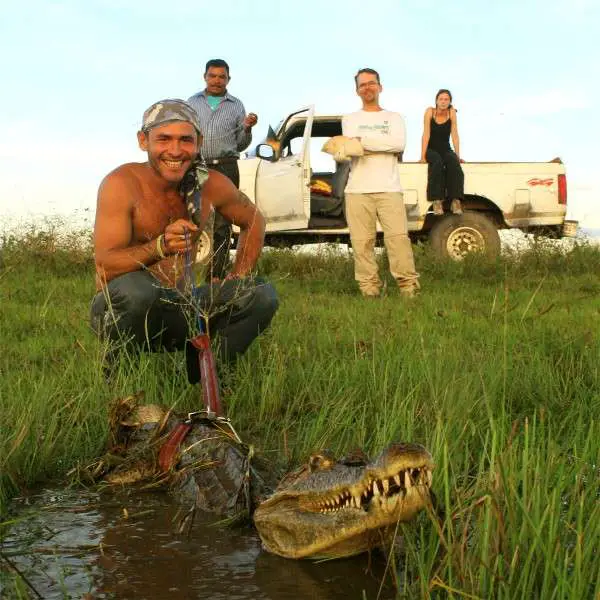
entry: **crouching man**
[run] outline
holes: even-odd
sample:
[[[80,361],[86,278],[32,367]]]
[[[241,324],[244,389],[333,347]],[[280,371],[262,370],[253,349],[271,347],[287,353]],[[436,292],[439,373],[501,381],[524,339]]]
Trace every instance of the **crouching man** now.
[[[227,177],[215,171],[208,171],[198,158],[201,139],[197,114],[190,105],[181,100],[167,99],[154,104],[144,112],[142,127],[138,134],[139,147],[147,153],[147,162],[123,164],[106,176],[99,187],[94,236],[97,293],[91,306],[91,324],[99,336],[115,343],[112,347],[155,351],[184,349],[188,339],[195,334],[196,313],[200,312],[206,318],[210,334],[219,338],[219,352],[221,360],[230,361],[245,351],[251,343],[270,323],[278,307],[277,294],[271,285],[251,275],[263,248],[265,221],[259,210]],[[190,259],[203,255],[208,262],[212,251],[212,225],[215,211],[241,228],[233,268],[223,280],[196,288],[192,283]]]

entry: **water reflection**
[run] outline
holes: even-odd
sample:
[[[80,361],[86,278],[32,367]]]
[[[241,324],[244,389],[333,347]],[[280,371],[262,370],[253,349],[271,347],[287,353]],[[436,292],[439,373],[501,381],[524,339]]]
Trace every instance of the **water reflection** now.
[[[173,533],[181,509],[170,497],[160,494],[61,494],[46,492],[25,504],[22,500],[18,509],[22,520],[2,542],[3,552],[8,553],[44,599],[80,598],[88,592],[88,598],[110,598],[158,600],[169,597],[181,599],[276,600],[303,598],[321,600],[377,598],[385,565],[381,559],[370,562],[367,555],[339,561],[318,562],[286,560],[263,552],[256,532],[251,527],[227,529],[216,527],[197,519],[189,537]],[[394,592],[388,586],[378,598],[394,598]]]

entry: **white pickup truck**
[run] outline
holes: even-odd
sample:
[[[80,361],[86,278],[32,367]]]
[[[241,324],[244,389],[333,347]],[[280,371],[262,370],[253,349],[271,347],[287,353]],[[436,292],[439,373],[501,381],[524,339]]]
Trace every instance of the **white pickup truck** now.
[[[481,251],[493,256],[500,251],[499,228],[519,228],[556,236],[573,236],[576,231],[576,222],[566,221],[567,195],[565,168],[559,159],[544,163],[486,163],[470,162],[462,164],[465,177],[464,213],[460,215],[449,214],[447,205],[444,216],[434,216],[427,198],[427,164],[398,161],[410,236],[414,239],[429,237],[432,246],[439,255],[459,260],[470,252]],[[333,163],[327,169],[313,170],[320,147],[330,137],[341,134],[341,115],[321,116],[314,114],[314,107],[310,106],[291,114],[279,124],[266,141],[256,147],[255,155],[240,159],[240,189],[259,206],[267,221],[266,245],[280,246],[327,241],[350,241],[343,210],[343,190],[347,176],[347,168]]]

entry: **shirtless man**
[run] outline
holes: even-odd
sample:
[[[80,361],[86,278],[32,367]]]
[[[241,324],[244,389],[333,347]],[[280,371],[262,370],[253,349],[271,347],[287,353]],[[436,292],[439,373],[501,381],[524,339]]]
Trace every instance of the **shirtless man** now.
[[[269,283],[250,277],[263,248],[265,221],[259,210],[227,177],[215,171],[207,171],[196,159],[201,143],[200,129],[196,112],[185,101],[168,99],[155,103],[144,112],[142,129],[138,133],[139,147],[147,153],[148,162],[124,164],[106,176],[99,188],[94,235],[97,292],[91,307],[91,325],[101,338],[111,340],[116,346],[150,350],[174,350],[184,348],[188,339],[198,332],[194,329],[195,312],[199,311],[206,317],[210,334],[218,333],[220,357],[227,361],[244,352],[258,334],[268,326],[278,307],[276,292]],[[215,210],[227,219],[241,227],[233,269],[223,280],[195,289],[193,307],[189,295],[190,277],[184,278],[184,263],[186,256],[197,256],[199,242],[210,257],[212,222]]]

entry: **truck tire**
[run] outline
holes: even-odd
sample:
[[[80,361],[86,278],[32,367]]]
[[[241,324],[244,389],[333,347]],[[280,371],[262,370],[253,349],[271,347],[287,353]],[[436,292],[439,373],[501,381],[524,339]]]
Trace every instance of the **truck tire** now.
[[[463,260],[468,253],[480,252],[489,257],[496,257],[500,251],[500,240],[497,229],[493,222],[483,214],[471,211],[467,211],[460,215],[447,215],[441,218],[432,228],[429,235],[431,247],[440,258],[448,258],[458,261]]]

